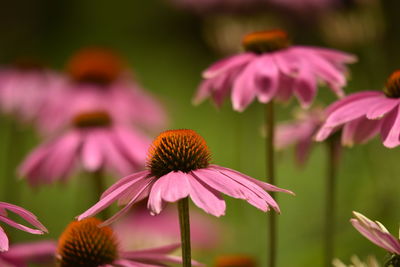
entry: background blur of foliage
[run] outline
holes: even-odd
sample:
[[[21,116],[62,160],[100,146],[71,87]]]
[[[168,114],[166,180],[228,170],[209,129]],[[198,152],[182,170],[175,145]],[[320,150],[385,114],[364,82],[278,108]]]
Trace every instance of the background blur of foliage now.
[[[264,142],[260,131],[263,121],[263,106],[255,103],[241,115],[232,110],[229,102],[221,110],[217,110],[208,102],[197,107],[191,106],[191,99],[200,80],[200,72],[216,59],[222,57],[205,42],[208,19],[172,7],[164,0],[138,1],[126,0],[114,1],[92,0],[81,1],[75,0],[62,1],[44,0],[28,1],[18,0],[13,1],[2,1],[0,21],[0,64],[6,64],[20,57],[30,57],[39,59],[52,67],[62,70],[69,55],[82,46],[101,45],[112,47],[123,55],[144,87],[158,96],[167,106],[171,120],[170,128],[193,128],[205,137],[213,153],[213,161],[221,165],[231,167],[255,177],[264,179]],[[352,210],[358,210],[369,218],[380,220],[394,235],[398,229],[400,216],[400,179],[399,148],[387,149],[376,140],[367,144],[343,150],[338,186],[338,209],[336,247],[336,256],[347,262],[353,253],[365,258],[369,254],[375,254],[381,261],[386,253],[372,244],[355,231],[349,222]],[[283,27],[289,32],[295,44],[318,45],[341,49],[358,54],[359,62],[351,67],[352,72],[346,92],[381,89],[389,73],[400,66],[400,31],[399,20],[400,2],[396,0],[382,0],[380,16],[373,12],[363,23],[367,22],[363,29],[367,34],[375,27],[368,24],[379,25],[377,36],[343,43],[339,37],[325,36],[348,27],[333,23],[323,27],[324,15],[314,21],[315,13],[299,21],[294,21],[291,15],[270,10],[261,15],[272,19],[269,28]],[[320,143],[312,154],[309,162],[303,170],[294,165],[292,151],[279,152],[277,169],[279,186],[293,190],[298,196],[279,195],[282,213],[280,217],[280,266],[318,266],[322,261],[322,243],[323,202],[325,166],[325,147]],[[2,117],[0,135],[0,199],[22,206],[34,212],[49,229],[50,234],[40,237],[32,236],[11,228],[5,228],[15,242],[45,238],[57,238],[68,222],[95,202],[88,182],[82,174],[65,185],[54,185],[32,191],[23,180],[13,181],[15,174],[9,172],[5,166],[17,166],[22,159],[40,140],[31,129],[22,126],[15,129],[9,118]],[[245,253],[256,256],[263,267],[266,260],[266,215],[242,201],[228,199],[227,215],[219,220],[227,225],[223,245],[208,254],[197,253],[196,258],[210,265],[215,256],[222,253]],[[297,102],[293,101],[288,105],[279,105],[278,116],[280,120],[288,120]],[[330,90],[321,89],[318,96],[320,103],[329,103],[335,99]],[[357,31],[350,34],[350,38],[357,37]],[[341,10],[345,13],[355,10]],[[69,105],[67,98],[64,104]]]

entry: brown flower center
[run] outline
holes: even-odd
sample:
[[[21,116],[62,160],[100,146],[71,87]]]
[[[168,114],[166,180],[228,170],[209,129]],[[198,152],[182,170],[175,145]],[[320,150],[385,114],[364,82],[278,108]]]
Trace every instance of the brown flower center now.
[[[386,96],[392,98],[400,98],[400,70],[396,70],[390,75],[383,90]]]
[[[60,237],[57,250],[57,256],[58,266],[63,267],[95,267],[107,264],[110,264],[118,258],[118,245],[112,229],[109,227],[99,227],[97,226],[103,222],[95,218],[90,218],[80,221],[75,221],[69,224]]]
[[[88,112],[77,114],[73,119],[73,124],[74,126],[79,128],[92,127],[101,127],[110,126],[112,122],[112,120],[110,116],[106,111],[100,111],[102,110],[98,111]]]
[[[225,256],[221,256],[217,258],[216,263],[216,267],[256,267],[257,265],[255,260],[251,257],[243,255],[229,255]]]
[[[246,51],[253,52],[258,54],[272,52],[287,48],[290,46],[290,41],[287,33],[281,30],[271,30],[265,31],[255,32],[245,35],[242,41],[242,44],[245,50]]]
[[[123,69],[123,63],[121,59],[112,51],[107,49],[101,48],[87,48],[81,50],[72,57],[69,62],[67,66],[67,70],[70,75],[74,81],[78,82],[82,82],[93,83],[101,85],[107,85],[113,82],[121,73]]]
[[[160,177],[170,172],[176,171],[189,172],[196,169],[205,168],[209,165],[211,155],[205,140],[198,134],[194,130],[183,129],[179,130],[171,130],[161,133],[153,142],[149,150],[147,165],[153,176]]]

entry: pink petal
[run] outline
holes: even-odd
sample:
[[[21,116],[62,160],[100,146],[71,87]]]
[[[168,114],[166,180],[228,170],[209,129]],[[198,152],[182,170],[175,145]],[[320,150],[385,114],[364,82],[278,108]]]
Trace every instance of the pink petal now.
[[[257,66],[254,74],[255,84],[256,89],[258,92],[258,100],[262,103],[266,103],[270,101],[275,95],[278,89],[279,79],[279,71],[275,63],[270,55],[264,55],[255,60],[253,64],[257,64]]]
[[[310,50],[319,54],[319,55],[332,62],[343,63],[348,63],[346,64],[358,62],[357,61],[357,56],[356,56],[352,54],[339,51],[331,49],[316,47],[297,46],[295,47],[299,47],[303,49]]]
[[[23,208],[9,203],[4,202],[0,202],[0,208],[8,210],[16,214],[40,230],[40,235],[44,232],[48,232],[48,231],[44,225],[40,223],[40,222],[34,214]],[[36,229],[35,232],[37,231]]]
[[[293,49],[292,48],[288,48],[288,49],[280,51],[278,51],[272,54],[272,56],[278,67],[280,71],[284,74],[288,76],[293,76],[298,70],[297,64],[299,63],[299,57],[294,53],[292,53]]]
[[[397,240],[392,236],[390,234],[384,233],[378,230],[376,230],[376,226],[372,228],[365,227],[365,226],[361,224],[359,220],[355,219],[350,220],[353,225],[362,235],[368,239],[373,243],[379,246],[392,253],[400,254],[400,242]]]
[[[105,191],[103,193],[100,198],[102,199],[123,185],[127,183],[129,183],[134,180],[141,180],[146,178],[150,178],[151,176],[150,172],[147,170],[139,172],[129,175],[120,179],[111,186]]]
[[[317,88],[316,80],[311,73],[306,64],[304,64],[300,69],[298,74],[295,79],[294,84],[294,92],[300,101],[302,107],[304,108],[308,108],[312,103],[314,99],[316,94]]]
[[[124,207],[111,217],[99,225],[99,227],[105,226],[110,224],[114,222],[129,211],[133,205],[139,201],[140,201],[149,196],[149,194],[150,190],[149,190],[154,183],[154,179],[146,179],[140,181],[145,183],[140,183],[140,184],[135,186],[137,186],[136,194],[132,195],[132,196],[131,200],[127,203],[125,207]]]
[[[188,196],[190,192],[190,184],[188,179],[191,179],[191,176],[185,173],[179,171],[177,172],[171,172],[159,178],[156,183],[160,188],[161,197],[164,201],[171,202],[175,202],[179,200]]]
[[[235,55],[222,60],[218,61],[212,65],[203,72],[203,78],[212,78],[226,71],[229,71],[229,69],[245,64],[249,62],[254,58],[257,56],[252,53],[240,53],[242,54]]]
[[[328,106],[325,112],[327,116],[329,115],[338,109],[350,103],[363,99],[374,97],[384,96],[383,92],[377,91],[364,91],[362,92],[354,93],[344,98],[339,100]]]
[[[342,144],[344,145],[351,146],[355,143],[360,144],[364,143],[375,136],[379,131],[381,127],[381,121],[373,120],[369,120],[363,117],[362,117],[348,123],[343,127],[342,138]]]
[[[212,77],[211,79],[207,79],[202,81],[197,90],[195,95],[192,100],[193,105],[197,105],[204,101],[204,100],[210,96],[213,90],[213,85],[212,87],[213,82]]]
[[[57,245],[56,241],[39,241],[37,242],[26,243],[20,244],[12,245],[9,251],[1,255],[2,257],[12,261],[25,262],[23,263],[32,262],[41,263],[48,262],[52,261],[55,256]]]
[[[141,166],[142,168],[145,164],[147,153],[151,143],[151,140],[146,136],[137,131],[123,127],[119,127],[115,126],[113,133],[115,136],[115,141],[119,143],[120,149],[124,151],[128,156],[129,154],[129,159],[137,165]]]
[[[257,208],[263,211],[268,211],[268,204],[265,199],[260,196],[249,188],[243,185],[232,179],[228,176],[223,174],[217,170],[209,169],[199,169],[192,172],[198,180],[202,181],[206,184],[218,191],[235,198],[242,199],[246,200]],[[265,191],[263,195],[267,195]]]
[[[396,109],[395,109],[385,116],[384,121],[383,119],[381,130],[381,134],[384,146],[388,147],[389,148],[393,148],[399,145],[400,145],[400,115],[399,110],[400,112],[400,106]]]
[[[322,78],[326,83],[341,86],[345,85],[346,83],[345,75],[341,71],[337,70],[333,64],[313,51],[308,51],[304,54],[305,51],[298,51],[298,53],[302,53],[302,56],[307,59],[308,64],[310,65],[310,69],[313,69],[314,73],[318,76]]]
[[[279,78],[279,84],[275,99],[282,102],[286,102],[292,97],[294,90],[294,81],[293,77],[287,76],[286,74],[280,73]]]
[[[91,132],[86,134],[85,139],[83,143],[82,150],[82,163],[84,168],[88,171],[93,172],[100,169],[103,164],[104,159],[101,147],[102,147],[102,143],[100,139],[98,138],[96,129],[91,131]]]
[[[258,90],[255,83],[254,75],[257,71],[258,66],[257,61],[252,61],[254,62],[249,63],[240,75],[238,76],[233,85],[231,98],[234,110],[241,112],[253,101],[256,95]]]
[[[328,116],[324,125],[326,127],[330,127],[332,128],[353,120],[365,115],[367,111],[365,108],[376,102],[376,98],[372,97],[368,97],[370,98],[366,98],[354,101],[337,109],[330,114]]]
[[[383,116],[392,110],[398,105],[400,104],[399,99],[389,98],[383,96],[380,98],[375,99],[378,102],[374,104],[369,107],[368,108],[368,112],[366,113],[366,117],[371,120],[378,119],[382,118]]]
[[[127,192],[127,191],[132,189],[132,187],[142,179],[146,179],[146,177],[141,176],[137,175],[139,176],[130,176],[123,178],[125,180],[117,185],[119,187],[113,186],[113,190],[108,190],[102,195],[100,200],[96,204],[80,215],[77,218],[79,221],[92,216],[98,213],[103,210],[109,206],[122,195]]]
[[[256,192],[260,190],[259,187],[267,191],[280,192],[286,193],[294,195],[292,191],[280,188],[270,184],[261,181],[253,178],[237,171],[229,168],[224,167],[217,165],[210,165],[209,167],[225,172],[233,176],[230,178],[234,179],[237,176],[239,181],[242,181],[242,178],[244,178],[243,183],[250,188],[254,188]],[[254,184],[258,186],[258,187],[254,187]],[[261,192],[263,192],[262,189]],[[248,182],[245,181],[247,180]]]
[[[219,217],[226,214],[225,213],[226,206],[225,202],[218,192],[207,185],[196,179],[196,175],[195,177],[192,171],[192,178],[188,180],[190,184],[190,197],[196,206],[202,209],[206,212],[217,217]]]
[[[295,154],[296,160],[299,165],[304,165],[307,160],[309,156],[313,141],[311,135],[309,138],[305,138],[299,141],[297,145],[296,146]]]
[[[9,243],[8,238],[2,227],[0,227],[0,252],[8,251],[9,247]]]

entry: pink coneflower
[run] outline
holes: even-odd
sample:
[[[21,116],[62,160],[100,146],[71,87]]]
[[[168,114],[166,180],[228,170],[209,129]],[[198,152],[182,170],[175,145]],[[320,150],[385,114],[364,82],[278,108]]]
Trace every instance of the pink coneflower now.
[[[122,246],[126,248],[144,248],[165,245],[180,242],[180,230],[177,210],[167,206],[158,216],[151,216],[148,211],[146,206],[145,199],[139,204],[131,209],[128,215],[115,223],[113,227],[118,235]],[[208,250],[217,247],[221,238],[221,225],[207,217],[203,214],[193,211],[191,214],[192,222],[190,226],[191,230],[193,248],[202,249]],[[131,236],[136,238],[125,238]]]
[[[11,245],[7,252],[0,253],[0,265],[3,267],[28,267],[30,263],[41,264],[50,264],[54,262],[54,256],[56,249],[56,242],[50,241],[39,241],[35,242],[25,243]]]
[[[56,180],[64,180],[70,177],[73,170],[80,165],[85,171],[92,172],[107,170],[112,171],[124,175],[133,171],[143,168],[145,163],[146,154],[150,141],[148,138],[132,129],[114,122],[108,113],[102,110],[79,114],[73,119],[72,126],[64,133],[48,142],[44,143],[33,151],[22,164],[20,168],[21,176],[26,177],[31,185],[35,185],[52,183]]]
[[[339,128],[343,127],[342,136],[342,144],[350,146],[356,143],[364,143],[373,138],[376,134],[380,133],[384,146],[391,148],[400,145],[400,69],[391,74],[382,93],[379,91],[365,91],[352,94],[334,103],[327,108],[326,113],[326,120],[316,136],[316,141],[323,141],[333,132]]]
[[[352,211],[355,218],[352,218],[350,221],[355,228],[365,237],[373,243],[378,246],[393,254],[391,258],[386,266],[400,266],[400,235],[398,238],[393,236],[389,232],[380,222],[376,221],[372,221],[363,215],[357,212]]]
[[[225,214],[225,202],[222,197],[221,193],[237,198],[246,200],[250,204],[265,212],[272,208],[279,213],[278,203],[264,190],[292,193],[291,192],[257,180],[225,167],[210,164],[211,155],[204,139],[193,130],[170,130],[162,133],[154,140],[149,152],[147,163],[148,170],[142,171],[123,178],[103,193],[99,202],[78,217],[79,220],[96,214],[118,200],[119,204],[126,204],[124,208],[104,223],[110,223],[129,210],[132,205],[148,196],[148,207],[153,215],[159,214],[167,202],[178,202],[179,216],[181,231],[183,267],[191,266],[190,261],[191,257],[190,240],[189,206],[188,201],[189,197],[193,200],[194,204],[208,213],[218,217]]]
[[[211,96],[217,106],[221,106],[225,98],[230,94],[234,110],[242,111],[256,98],[262,103],[267,103],[274,99],[282,101],[286,101],[294,95],[298,98],[303,107],[308,107],[312,102],[317,92],[317,82],[321,81],[327,84],[339,97],[343,96],[342,87],[346,85],[347,64],[357,61],[354,55],[334,50],[314,47],[300,46],[291,46],[288,35],[280,30],[257,32],[246,35],[243,40],[244,52],[217,62],[203,72],[204,80],[200,86],[193,102],[198,103]]]
[[[306,160],[308,159],[311,148],[314,141],[314,137],[316,133],[322,124],[324,119],[324,114],[322,108],[317,108],[307,111],[300,111],[295,114],[295,120],[290,122],[282,123],[277,126],[276,131],[275,146],[279,149],[283,149],[294,144],[295,146],[295,158],[298,164],[301,165],[305,164]]]
[[[89,218],[81,221],[76,221],[69,224],[60,237],[56,254],[58,266],[63,267],[110,267],[114,266],[123,267],[149,267],[166,266],[167,263],[181,263],[180,258],[176,256],[168,255],[180,246],[178,245],[171,245],[155,248],[133,251],[126,251],[121,248],[119,244],[116,236],[112,228],[107,226],[100,228],[101,221],[95,218]]]
[[[272,207],[275,211],[280,212],[278,204],[265,190],[271,191],[291,193],[290,191],[259,181],[234,170],[216,165],[210,164],[211,155],[204,139],[193,130],[170,130],[162,133],[154,140],[149,152],[147,163],[148,170],[143,171],[133,174],[121,179],[107,190],[102,196],[99,202],[78,217],[79,220],[92,216],[107,207],[116,200],[121,204],[127,205],[105,223],[110,223],[129,209],[132,205],[148,196],[148,207],[152,214],[160,214],[166,202],[175,202],[189,196],[197,206],[210,214],[218,217],[225,214],[225,202],[220,194],[223,193],[232,197],[246,200],[250,204],[265,212]]]
[[[4,202],[0,202],[0,221],[1,221],[13,227],[26,232],[33,234],[42,234],[48,230],[38,221],[36,216],[30,212],[18,206]],[[7,251],[9,248],[9,243],[8,238],[3,229],[0,226],[0,252]],[[8,211],[14,213],[22,218],[28,222],[37,229],[30,228],[14,221],[8,217]]]
[[[39,125],[43,131],[50,132],[63,127],[71,118],[82,112],[95,109],[104,109],[111,113],[113,117],[121,121],[132,123],[133,122],[151,129],[158,129],[165,126],[166,120],[165,111],[159,102],[151,95],[143,90],[128,71],[123,60],[111,50],[102,48],[97,48],[93,47],[80,50],[70,60],[67,67],[67,72],[62,90],[57,90],[50,94],[47,108],[43,110],[40,118]],[[69,105],[64,105],[67,99]]]
[[[0,71],[0,108],[4,113],[15,115],[24,121],[30,121],[36,118],[46,101],[47,95],[47,89],[49,86],[56,87],[61,83],[61,79],[59,75],[52,71],[33,63],[21,63],[13,67],[2,68]]]

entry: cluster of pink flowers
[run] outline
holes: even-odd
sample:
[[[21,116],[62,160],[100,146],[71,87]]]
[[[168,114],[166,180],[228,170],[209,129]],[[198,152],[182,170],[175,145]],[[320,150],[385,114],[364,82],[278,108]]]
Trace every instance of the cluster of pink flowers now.
[[[9,246],[6,233],[0,228],[0,261],[1,266],[24,266],[31,262],[56,262],[61,267],[111,266],[167,266],[165,264],[202,265],[190,258],[190,231],[193,237],[195,246],[206,248],[215,247],[218,242],[219,227],[202,215],[194,213],[195,222],[188,226],[189,200],[206,213],[218,217],[225,215],[226,209],[224,195],[243,200],[260,211],[280,213],[280,208],[274,197],[275,191],[295,195],[292,191],[256,179],[233,169],[213,164],[210,150],[204,138],[192,129],[163,130],[151,143],[151,133],[165,127],[167,121],[164,109],[158,101],[141,88],[120,57],[110,50],[102,48],[88,48],[80,51],[68,62],[66,72],[57,72],[36,66],[8,68],[0,71],[0,106],[3,111],[33,125],[45,140],[29,154],[19,167],[19,174],[35,187],[69,179],[78,170],[97,175],[105,173],[122,177],[107,189],[103,188],[98,202],[76,217],[61,235],[58,241],[45,241]],[[400,146],[400,71],[395,71],[389,78],[383,91],[363,91],[345,96],[343,88],[347,85],[348,64],[355,63],[357,59],[352,54],[325,48],[293,45],[287,33],[281,30],[248,33],[243,39],[244,52],[216,62],[202,73],[203,79],[194,98],[195,104],[209,98],[220,108],[226,98],[230,98],[234,110],[242,112],[255,100],[263,104],[289,101],[294,95],[303,109],[311,107],[317,95],[318,87],[321,83],[330,88],[339,99],[324,110],[318,107],[297,113],[295,121],[281,124],[270,132],[269,139],[279,150],[296,144],[296,160],[301,164],[305,164],[314,141],[323,141],[335,133],[341,134],[343,146],[364,143],[380,133],[384,146],[391,148]],[[387,265],[400,266],[400,239],[391,235],[381,223],[372,221],[355,211],[352,225],[370,241],[386,250],[391,255]],[[42,234],[48,231],[33,214],[23,208],[0,201],[0,221],[18,229],[34,234]],[[256,266],[254,259],[244,256],[218,258],[217,266]],[[116,203],[123,208],[103,221],[93,217]],[[35,228],[27,227],[9,218],[8,212],[15,213]],[[183,258],[170,254],[179,247],[178,233],[182,234]],[[179,212],[172,211],[166,203],[178,203]],[[142,247],[138,250],[136,242],[140,242]],[[137,236],[134,240],[126,237]],[[149,215],[160,215],[154,218]]]

